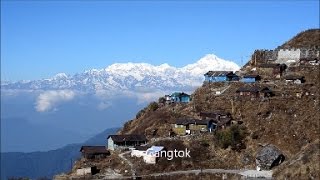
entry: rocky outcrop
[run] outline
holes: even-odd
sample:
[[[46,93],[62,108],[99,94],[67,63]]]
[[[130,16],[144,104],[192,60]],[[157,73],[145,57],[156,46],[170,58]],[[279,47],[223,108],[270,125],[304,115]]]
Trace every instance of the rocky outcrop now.
[[[265,146],[257,153],[256,158],[257,171],[258,170],[262,170],[260,169],[268,170],[280,164],[284,161],[285,157],[283,154],[276,146],[270,144]]]

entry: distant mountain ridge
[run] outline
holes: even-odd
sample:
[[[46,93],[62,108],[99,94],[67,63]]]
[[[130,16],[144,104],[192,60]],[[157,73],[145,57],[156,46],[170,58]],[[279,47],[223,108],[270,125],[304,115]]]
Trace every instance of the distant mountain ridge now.
[[[185,88],[201,85],[204,73],[210,70],[224,70],[235,71],[239,69],[239,66],[233,62],[222,59],[212,54],[208,54],[195,63],[187,65],[181,68],[178,68],[165,64],[157,66],[145,63],[116,63],[109,66],[104,69],[93,69],[80,73],[71,76],[64,73],[59,73],[51,78],[47,79],[29,81],[25,80],[16,82],[5,82],[1,84],[1,89],[14,89],[37,90],[52,90],[67,89],[76,90],[84,92],[96,92],[100,90],[116,91],[135,90],[141,87],[148,87],[148,89],[166,90],[170,89]]]
[[[34,179],[44,177],[52,179],[54,175],[64,172],[70,171],[73,164],[80,156],[79,150],[82,145],[106,145],[106,139],[108,135],[113,134],[117,132],[119,128],[114,128],[110,129],[107,129],[104,131],[89,139],[83,143],[77,144],[71,144],[61,148],[54,150],[43,152],[37,152],[25,153],[15,152],[1,153],[1,179],[7,179],[10,177],[26,177]]]

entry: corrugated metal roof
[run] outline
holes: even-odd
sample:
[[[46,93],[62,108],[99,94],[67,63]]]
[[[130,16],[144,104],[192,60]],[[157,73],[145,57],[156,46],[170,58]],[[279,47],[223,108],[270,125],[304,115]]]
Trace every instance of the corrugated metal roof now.
[[[151,148],[147,149],[146,154],[150,154],[148,155],[152,154],[150,155],[155,154],[163,150],[165,148],[162,146],[152,146]]]
[[[106,148],[105,146],[82,146],[80,150],[80,152],[92,154],[108,154],[109,152]]]
[[[289,80],[295,80],[299,79],[300,80],[304,79],[304,76],[294,75],[288,75],[284,77],[284,79]]]
[[[233,71],[210,71],[205,74],[203,75],[210,76],[226,76],[234,74],[233,73]]]
[[[243,78],[259,78],[261,76],[257,75],[244,75]]]
[[[203,125],[207,125],[209,121],[210,120],[206,120],[192,119],[177,119],[176,122],[177,125],[185,125],[192,124]]]
[[[171,97],[184,97],[191,96],[183,92],[176,92],[172,94],[171,93]]]
[[[141,141],[139,142],[144,141],[146,141],[147,140],[145,136],[146,135],[135,134],[131,134],[129,135],[109,135],[107,139],[112,138],[113,141],[116,142],[127,142],[131,141],[134,142]]]

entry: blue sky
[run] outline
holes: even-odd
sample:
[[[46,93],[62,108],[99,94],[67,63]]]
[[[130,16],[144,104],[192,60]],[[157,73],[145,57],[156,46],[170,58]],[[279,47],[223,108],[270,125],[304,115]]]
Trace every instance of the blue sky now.
[[[50,77],[60,72],[71,74],[82,72],[87,69],[96,68],[100,69],[116,62],[145,62],[157,65],[164,63],[179,67],[192,63],[208,53],[213,53],[222,58],[241,64],[241,57],[243,57],[243,64],[254,49],[260,48],[273,49],[299,32],[311,28],[319,28],[319,1],[265,1],[254,1],[250,0],[237,2],[233,1],[174,1],[158,1],[154,2],[142,1],[131,2],[127,1],[67,1],[1,1],[1,80],[39,79]]]

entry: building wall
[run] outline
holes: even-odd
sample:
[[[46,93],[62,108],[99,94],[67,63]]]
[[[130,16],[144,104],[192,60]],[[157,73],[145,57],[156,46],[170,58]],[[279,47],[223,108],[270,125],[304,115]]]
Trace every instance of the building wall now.
[[[185,135],[186,133],[186,126],[182,125],[171,125],[173,126],[173,130],[176,134],[181,135]],[[207,130],[208,129],[207,125],[199,125],[191,124],[190,123],[189,128],[191,131],[191,133],[197,132],[201,132],[199,131],[203,129]]]
[[[242,77],[241,82],[249,83],[253,83],[256,82],[255,78],[243,78]]]
[[[193,131],[197,131],[195,132],[202,130],[203,129],[207,130],[207,125],[200,125],[190,124],[189,129],[190,129],[192,134]]]
[[[214,77],[210,77],[209,82],[222,82],[227,81],[227,77],[225,76],[212,76]]]
[[[156,158],[158,157],[151,155],[144,155],[143,158],[144,162],[148,164],[156,164]]]
[[[85,168],[77,169],[76,174],[77,175],[82,175],[91,174],[91,167],[87,167],[89,168]]]
[[[171,96],[171,100],[174,102],[180,102],[180,98],[178,97],[173,96],[172,98]]]
[[[174,125],[176,124],[172,125],[173,127],[172,128],[174,132],[175,133],[179,135],[185,135],[186,131],[186,126],[182,125]]]
[[[184,97],[181,97],[181,102],[185,102],[186,103],[190,101],[190,97],[186,96],[182,96]]]
[[[212,78],[207,75],[205,75],[205,81],[207,82],[211,81],[209,80]]]
[[[108,139],[108,148],[109,150],[113,150],[116,148],[114,147],[115,145],[111,137]]]
[[[205,81],[208,82],[223,82],[227,81],[227,77],[225,76],[213,76],[211,77],[205,76]]]
[[[263,49],[255,50],[251,57],[251,62],[250,60],[251,65],[263,63],[271,63],[275,62],[280,63],[284,63],[288,61],[289,60],[293,60],[297,62],[302,58],[307,59],[311,59],[320,58],[320,49],[316,47],[317,48],[311,48],[291,49],[283,49],[277,48],[274,50],[269,50]]]
[[[190,97],[188,96],[183,96],[181,97],[172,97],[171,100],[173,102],[184,102],[185,103],[190,102]]]
[[[110,137],[108,140],[108,150],[125,149],[123,148],[133,147],[137,145],[140,145],[145,143],[147,142],[142,141],[140,142],[128,141],[120,143],[114,143],[114,142]]]
[[[288,61],[293,61],[298,62],[300,59],[300,49],[281,49],[278,51],[278,55],[277,62],[282,63],[284,63]]]
[[[260,50],[255,50],[252,56],[251,57],[251,64],[255,64],[266,63],[269,61],[274,61],[276,60],[278,55],[278,51],[274,50],[258,49]]]
[[[140,157],[144,156],[146,151],[142,151],[134,149],[134,150],[131,151],[131,157],[135,156],[136,157]]]
[[[319,59],[320,55],[320,51],[319,50],[311,49],[301,49],[301,51],[300,58],[303,59],[315,59],[315,58]]]

